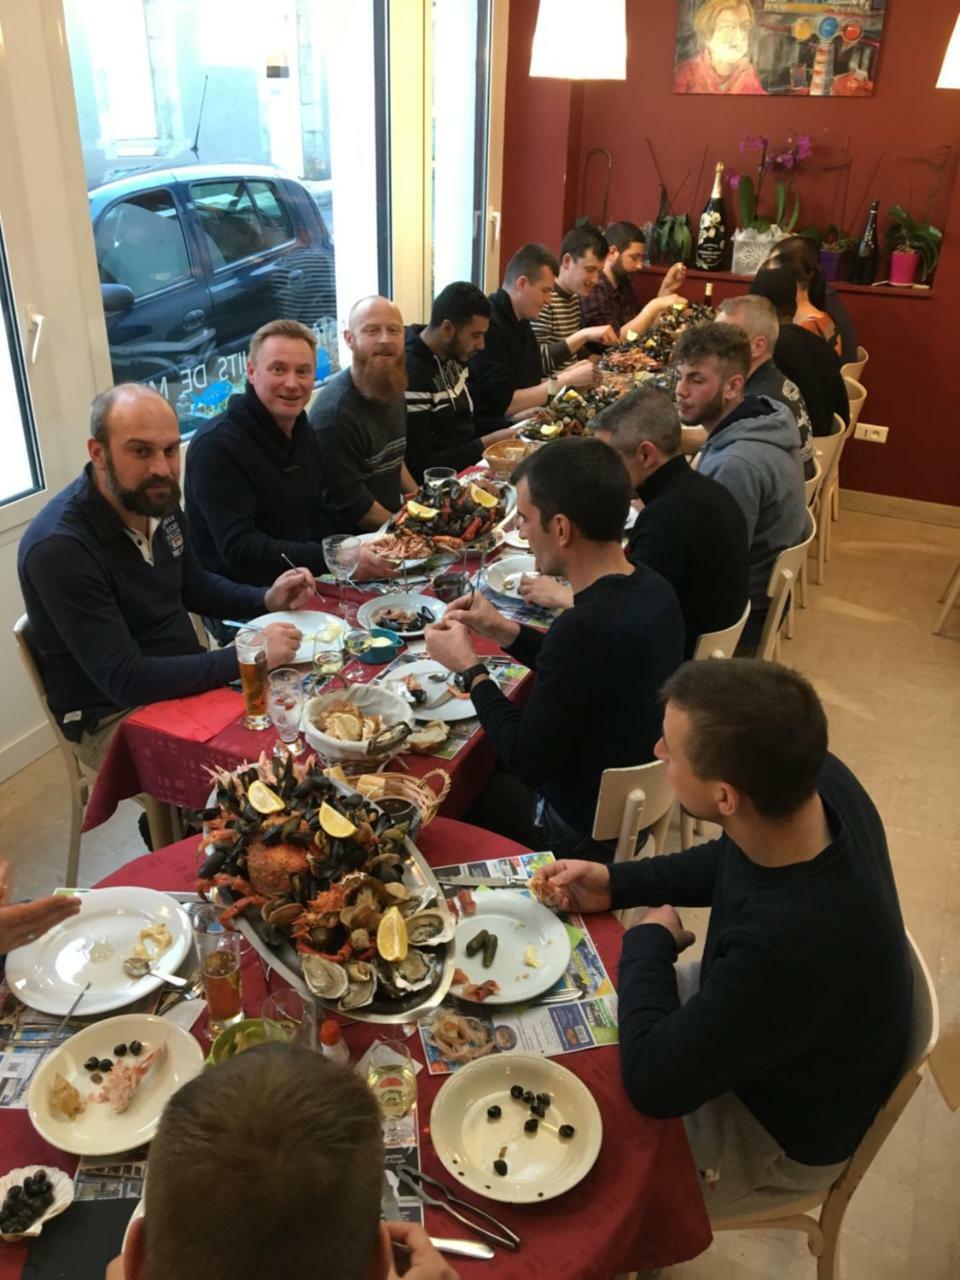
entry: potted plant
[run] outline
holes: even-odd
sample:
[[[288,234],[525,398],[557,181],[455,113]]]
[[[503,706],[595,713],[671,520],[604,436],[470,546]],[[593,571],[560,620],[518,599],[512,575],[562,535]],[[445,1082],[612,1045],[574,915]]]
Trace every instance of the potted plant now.
[[[665,187],[661,184],[660,195],[660,206],[657,218],[653,224],[647,243],[647,261],[651,264],[663,263],[670,264],[677,262],[687,263],[694,247],[688,215],[677,215],[672,212]]]
[[[770,154],[770,140],[766,137],[746,135],[740,142],[741,153],[751,150],[760,150],[756,184],[749,175],[733,173],[728,180],[731,187],[738,192],[740,214],[740,228],[734,233],[732,270],[735,274],[754,275],[779,239],[793,232],[799,215],[799,197],[791,192],[797,164],[812,155],[812,144],[808,135],[795,136],[791,134],[783,151],[775,155]],[[775,208],[771,219],[759,211],[766,174],[772,169],[784,171],[788,177],[774,181]]]
[[[937,267],[944,233],[930,223],[915,220],[901,204],[891,206],[890,213],[892,221],[885,236],[885,247],[891,253],[890,268],[890,283],[896,285],[911,285],[916,281],[918,270],[920,281],[925,282],[931,278]]]
[[[847,278],[849,271],[850,255],[857,246],[856,240],[836,224],[831,223],[817,240],[821,267],[825,281],[834,281]]]

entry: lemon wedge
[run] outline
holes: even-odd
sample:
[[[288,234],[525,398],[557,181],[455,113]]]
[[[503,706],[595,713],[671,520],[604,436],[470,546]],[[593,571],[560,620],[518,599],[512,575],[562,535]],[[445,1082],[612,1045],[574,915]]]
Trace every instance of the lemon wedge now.
[[[388,908],[382,917],[377,930],[376,943],[378,952],[383,959],[389,962],[398,962],[406,958],[408,951],[408,940],[406,922],[396,906]]]
[[[413,500],[409,500],[406,505],[407,510],[410,515],[421,520],[431,520],[435,518],[439,515],[439,510],[417,502]]]
[[[625,341],[632,343],[636,341],[640,335],[635,331],[631,329],[628,329],[625,336]]]
[[[325,833],[335,839],[347,839],[355,834],[356,828],[352,822],[327,802],[322,802],[318,816],[320,825]]]
[[[474,483],[469,486],[469,496],[472,501],[483,508],[487,509],[491,509],[497,506],[498,502],[497,496]]]
[[[261,815],[265,815],[282,812],[285,808],[285,803],[273,790],[260,780],[256,780],[249,787],[247,797],[252,807]]]
[[[563,430],[562,424],[558,423],[553,423],[549,424],[545,424],[540,427],[540,431],[541,435],[549,438],[555,436]]]

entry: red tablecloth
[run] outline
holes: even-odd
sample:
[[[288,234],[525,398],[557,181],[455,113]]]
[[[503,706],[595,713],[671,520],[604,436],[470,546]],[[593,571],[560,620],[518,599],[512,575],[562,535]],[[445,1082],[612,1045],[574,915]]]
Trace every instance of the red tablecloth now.
[[[239,692],[220,689],[191,698],[157,703],[133,713],[118,728],[101,765],[85,814],[83,830],[88,831],[108,820],[121,800],[144,792],[159,801],[183,807],[199,808],[205,804],[211,785],[208,768],[218,766],[231,770],[245,761],[255,761],[263,750],[271,751],[277,736],[272,728],[257,733],[242,726],[243,701]],[[405,768],[417,778],[439,767],[451,776],[451,789],[441,809],[445,816],[461,817],[480,793],[493,770],[496,757],[483,732],[477,732],[450,761],[427,755],[403,755],[403,766],[390,763],[390,768]],[[378,675],[384,667],[353,662],[348,669],[366,681]],[[479,638],[475,646],[481,655],[502,652],[494,645]],[[528,680],[508,691],[511,698],[521,701],[528,693]],[[348,591],[348,598],[359,604],[370,597],[357,591]],[[331,598],[324,606],[333,612],[337,602]],[[203,734],[204,723],[210,726],[210,734]],[[320,590],[332,591],[325,583]]]
[[[492,1262],[451,1259],[463,1279],[534,1280],[538,1277],[567,1280],[608,1280],[620,1272],[678,1264],[707,1249],[712,1236],[682,1122],[647,1118],[634,1110],[621,1088],[617,1047],[603,1047],[563,1056],[562,1063],[584,1081],[599,1105],[604,1127],[603,1145],[597,1162],[583,1182],[560,1198],[534,1206],[483,1205],[521,1236],[524,1244],[515,1256],[499,1251]],[[510,841],[448,819],[439,818],[419,836],[419,846],[430,863],[436,865],[509,856],[524,851]],[[197,865],[195,838],[132,861],[102,882],[103,886],[135,884],[165,890],[190,888]],[[30,1163],[49,1163],[72,1172],[75,1162],[38,1139],[25,1112],[0,1112],[4,1169]],[[430,1106],[443,1081],[422,1073],[418,1079],[418,1107],[421,1126],[421,1158],[425,1172],[450,1181],[429,1140]],[[616,981],[622,930],[611,915],[588,918],[590,931],[612,979]],[[249,963],[244,972],[245,1004],[249,1013],[259,1012],[264,992],[259,965]],[[0,1249],[0,1280],[19,1280],[26,1255],[24,1246],[5,1246]],[[377,1032],[369,1024],[346,1022],[345,1039],[355,1060]],[[426,1226],[432,1235],[467,1235],[448,1215],[428,1208]],[[411,1048],[421,1058],[419,1040],[410,1039]]]

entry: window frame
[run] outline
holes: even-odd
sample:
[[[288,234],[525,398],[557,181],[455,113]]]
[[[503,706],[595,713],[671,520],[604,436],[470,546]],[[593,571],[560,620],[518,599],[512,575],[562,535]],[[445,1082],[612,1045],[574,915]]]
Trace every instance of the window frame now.
[[[0,513],[23,501],[44,494],[46,484],[23,342],[17,317],[16,303],[6,248],[6,240],[2,220],[0,218],[0,302],[3,306],[3,331],[8,347],[27,459],[33,483],[31,487],[0,498]]]

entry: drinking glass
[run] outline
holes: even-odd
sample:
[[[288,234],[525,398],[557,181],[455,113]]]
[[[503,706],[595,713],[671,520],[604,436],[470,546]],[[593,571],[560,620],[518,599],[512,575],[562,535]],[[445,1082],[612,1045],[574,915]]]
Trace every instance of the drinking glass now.
[[[372,642],[372,635],[365,629],[354,629],[347,632],[343,642],[345,652],[353,658],[357,658],[371,648]],[[347,681],[358,682],[363,682],[362,675],[358,673],[348,674],[344,677]]]
[[[207,906],[195,911],[192,918],[194,941],[198,952],[205,997],[207,1002],[210,1034],[213,1039],[226,1028],[242,1020],[244,1016],[240,973],[241,937],[240,932],[226,929],[221,922],[219,907]]]
[[[436,575],[432,580],[432,587],[438,599],[447,604],[463,596],[468,595],[472,598],[472,585],[469,573],[464,570],[447,570]]]
[[[342,639],[339,635],[331,639],[324,633],[316,633],[313,638],[313,673],[310,678],[310,694],[315,694],[328,679],[341,671],[345,662]]]
[[[405,1140],[404,1129],[398,1122],[410,1112],[416,1102],[417,1096],[416,1074],[410,1051],[399,1035],[390,1037],[381,1032],[381,1038],[372,1045],[368,1055],[366,1080],[377,1101],[384,1119],[384,1140],[389,1145],[397,1145]]]
[[[445,489],[451,486],[455,482],[456,474],[454,468],[444,467],[432,467],[426,469],[424,473],[424,488],[439,499]]]
[[[268,707],[270,716],[278,735],[278,740],[273,753],[280,758],[286,753],[296,757],[304,750],[304,744],[299,734],[304,700],[303,680],[300,672],[292,667],[274,669],[268,676]]]
[[[322,544],[325,561],[338,581],[340,590],[339,606],[341,615],[346,621],[350,620],[346,599],[346,585],[356,570],[362,547],[360,539],[354,535],[337,534],[324,538]]]
[[[272,721],[267,713],[267,699],[268,695],[266,637],[262,630],[251,628],[243,628],[236,634],[235,645],[246,713],[243,722],[244,727],[253,730],[263,730],[270,727]]]
[[[317,1009],[315,1001],[291,988],[284,988],[268,996],[262,1007],[262,1017],[277,1025],[283,1032],[286,1039],[290,1042],[312,1050],[317,1050]]]

